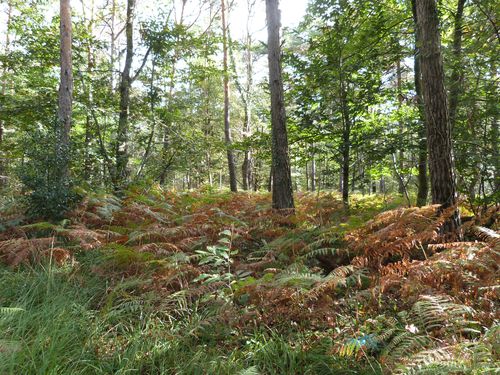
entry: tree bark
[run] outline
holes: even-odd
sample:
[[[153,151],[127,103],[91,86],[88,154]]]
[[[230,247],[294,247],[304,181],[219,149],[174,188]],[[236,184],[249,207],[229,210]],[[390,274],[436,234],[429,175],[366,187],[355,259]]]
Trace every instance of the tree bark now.
[[[221,0],[222,25],[223,33],[223,59],[224,81],[224,123],[225,141],[227,152],[228,169],[229,175],[230,188],[232,192],[237,192],[236,167],[234,155],[232,148],[232,138],[230,122],[230,101],[229,80],[228,57],[228,41],[226,15],[226,0]]]
[[[284,103],[284,94],[282,76],[280,34],[280,21],[279,0],[266,0],[266,8],[268,36],[269,81],[271,96],[272,139],[273,193],[273,208],[278,209],[294,209],[294,205],[290,166],[287,131],[286,124],[286,115]]]
[[[248,13],[246,27],[246,49],[245,53],[246,71],[246,82],[245,91],[242,95],[244,110],[244,130],[243,135],[244,139],[248,139],[251,135],[252,130],[251,127],[252,122],[251,118],[252,112],[252,98],[253,72],[252,39],[250,28],[250,21],[253,8],[255,5],[255,0],[247,0],[247,9]],[[252,149],[248,146],[244,153],[244,160],[242,166],[242,176],[243,188],[245,191],[250,190],[253,182],[253,164]]]
[[[133,61],[134,52],[133,35],[134,20],[135,4],[135,0],[127,0],[127,13],[125,30],[126,32],[126,51],[125,64],[121,76],[119,91],[120,95],[119,114],[119,119],[115,152],[116,158],[116,162],[114,180],[115,190],[121,190],[129,175],[128,167],[129,157],[128,149],[129,134],[129,119],[130,97],[130,90],[132,81],[131,74],[131,69]]]
[[[429,155],[429,162],[431,182],[432,203],[441,205],[442,209],[447,208],[456,204],[456,186],[453,161],[451,135],[445,86],[445,80],[441,49],[438,14],[435,0],[417,0],[416,5],[418,26],[421,37],[421,64],[424,104],[427,126],[427,140]],[[443,230],[451,231],[459,227],[458,211],[455,216]]]
[[[313,151],[311,162],[310,183],[310,188],[312,192],[315,192],[316,190],[316,164],[315,155]],[[314,148],[314,143],[313,146]]]
[[[93,94],[92,79],[85,87],[85,96],[87,107],[85,126],[85,139],[84,166],[83,175],[86,182],[90,180],[92,168],[92,159],[90,150],[92,138],[92,114],[90,109],[93,101]],[[87,47],[87,74],[92,77],[95,62],[94,50],[89,40]],[[90,36],[93,34],[94,18],[94,0],[90,0],[90,15],[88,28]],[[85,7],[83,3],[83,11],[85,14]]]
[[[61,42],[60,49],[60,84],[58,96],[58,123],[56,131],[57,138],[56,151],[56,158],[57,168],[56,172],[59,177],[59,183],[65,184],[69,176],[70,133],[72,121],[73,80],[72,65],[72,29],[70,0],[60,0],[60,38]]]
[[[115,58],[115,50],[116,34],[115,30],[116,14],[116,0],[112,0],[111,10],[110,33],[110,92],[114,92],[114,78],[115,70],[114,72]]]
[[[4,121],[0,120],[0,187],[6,183],[7,176],[6,175],[6,167],[2,148],[3,144],[4,136]],[[7,55],[9,54],[10,46],[10,29],[12,18],[12,1],[8,1],[7,16],[7,21],[5,33],[5,47],[4,54]],[[5,96],[7,89],[7,85],[8,83],[6,75],[7,73],[7,65],[4,65],[2,69],[1,95]]]
[[[415,36],[414,65],[414,82],[416,97],[416,104],[418,109],[419,121],[417,136],[418,136],[418,175],[417,179],[418,183],[417,200],[416,204],[420,207],[425,206],[427,203],[428,192],[429,188],[427,168],[428,161],[427,160],[427,140],[425,116],[422,97],[421,71],[420,56],[420,45],[421,41],[417,18],[416,7],[416,0],[412,0],[412,10],[415,28],[414,32]]]
[[[347,101],[347,96],[346,89],[343,82],[341,82],[341,95],[342,117],[343,123],[342,142],[341,146],[342,160],[341,170],[342,168],[341,184],[342,200],[345,208],[348,208],[349,204],[349,184],[350,162],[350,144],[351,122]]]
[[[463,13],[466,0],[458,0],[456,13],[454,19],[453,53],[453,68],[451,77],[449,99],[449,120],[451,129],[454,129],[456,122],[456,117],[460,96],[462,89],[463,72],[462,69],[462,47],[463,25]]]
[[[405,186],[403,170],[404,168],[404,150],[400,148],[398,157],[399,161],[395,167],[400,168],[397,174],[398,180],[398,194],[404,195],[406,191],[406,186]],[[402,61],[398,60],[396,69],[397,83],[398,109],[400,111],[403,103],[402,82],[402,71],[401,62]],[[401,141],[403,141],[404,127],[404,123],[401,121],[399,121],[399,133]]]

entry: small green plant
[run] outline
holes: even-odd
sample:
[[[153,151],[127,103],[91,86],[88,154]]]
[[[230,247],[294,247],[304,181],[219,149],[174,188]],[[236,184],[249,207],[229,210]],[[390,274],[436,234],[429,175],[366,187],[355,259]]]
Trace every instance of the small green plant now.
[[[232,273],[231,266],[233,262],[232,257],[238,254],[238,250],[232,250],[232,244],[235,236],[233,228],[230,230],[225,230],[219,233],[220,237],[216,245],[207,246],[206,250],[196,250],[195,258],[198,260],[198,265],[206,265],[210,266],[210,271],[202,274],[195,279],[195,281],[200,281],[206,284],[218,283],[222,282],[227,284],[228,288],[231,289],[231,285],[237,276]]]

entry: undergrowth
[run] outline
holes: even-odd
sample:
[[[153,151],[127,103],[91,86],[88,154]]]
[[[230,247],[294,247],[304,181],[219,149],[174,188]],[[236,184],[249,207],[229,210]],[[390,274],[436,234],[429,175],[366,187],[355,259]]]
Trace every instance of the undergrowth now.
[[[390,373],[474,374],[499,372],[498,309],[499,249],[497,207],[493,206],[464,225],[465,241],[454,235],[442,236],[441,228],[451,211],[438,215],[436,207],[402,208],[399,197],[354,197],[349,211],[343,209],[342,202],[335,194],[308,194],[299,196],[296,215],[283,216],[273,212],[268,194],[170,193],[155,187],[130,192],[123,200],[110,195],[89,194],[80,206],[61,222],[28,222],[11,204],[5,209],[0,230],[0,330],[0,374],[365,374]]]

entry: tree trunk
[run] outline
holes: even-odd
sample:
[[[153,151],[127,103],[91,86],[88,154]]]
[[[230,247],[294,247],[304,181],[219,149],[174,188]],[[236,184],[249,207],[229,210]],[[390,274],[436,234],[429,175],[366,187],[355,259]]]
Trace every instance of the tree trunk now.
[[[119,122],[117,132],[117,138],[115,151],[116,157],[116,163],[114,181],[115,189],[119,190],[123,188],[129,174],[128,168],[129,156],[128,151],[129,129],[130,90],[132,81],[131,74],[131,69],[133,61],[134,50],[133,39],[133,28],[135,5],[135,0],[127,0],[126,34],[126,51],[125,64],[121,76],[119,91],[120,95],[119,116]]]
[[[72,29],[70,0],[60,0],[60,37],[61,41],[60,52],[60,84],[58,96],[58,123],[56,131],[57,135],[56,154],[57,174],[59,178],[59,183],[66,184],[69,177],[69,169],[70,135],[72,120],[73,79],[72,68]]]
[[[420,54],[420,34],[418,27],[416,8],[416,0],[412,0],[412,10],[415,28],[414,73],[414,83],[416,95],[416,104],[418,108],[419,119],[418,134],[418,175],[417,179],[418,183],[417,202],[417,206],[421,207],[427,205],[428,189],[429,191],[427,169],[427,140],[425,116],[423,107],[421,77]]]
[[[312,155],[311,165],[310,180],[311,181],[310,183],[311,191],[315,192],[316,190],[316,162],[314,152]]]
[[[266,9],[268,34],[269,81],[271,96],[272,138],[273,192],[273,208],[278,209],[294,209],[294,205],[290,166],[286,122],[286,115],[284,103],[284,95],[282,78],[281,57],[280,32],[280,21],[279,0],[266,0]]]
[[[114,92],[114,73],[115,57],[115,53],[116,47],[115,49],[116,35],[115,29],[116,15],[116,0],[112,0],[111,10],[110,35],[110,92]]]
[[[499,123],[498,121],[499,109],[497,101],[493,98],[490,99],[491,111],[491,124],[493,157],[494,175],[493,174],[494,179],[492,187],[497,194],[500,190],[500,168],[499,145]],[[492,61],[491,69],[492,77],[495,77],[494,72],[496,72],[496,66]]]
[[[343,130],[342,135],[341,154],[342,152],[342,173],[341,182],[342,200],[345,208],[348,208],[349,204],[349,184],[350,150],[350,143],[351,121],[348,107],[347,102],[347,96],[346,89],[343,82],[341,82],[341,91]]]
[[[246,57],[245,55],[246,63],[246,75],[245,100],[243,100],[245,117],[244,120],[244,138],[246,139],[251,136],[252,128],[251,130],[252,98],[253,75],[252,46],[252,38],[250,30],[250,19],[253,8],[255,4],[251,0],[247,0],[247,5],[248,15],[246,29]],[[252,150],[249,146],[245,151],[244,156],[244,161],[242,167],[243,189],[248,191],[251,187],[253,178],[253,163]]]
[[[90,151],[92,138],[92,116],[90,108],[91,108],[93,100],[93,92],[92,81],[91,79],[85,87],[86,91],[85,96],[87,106],[87,110],[85,124],[85,138],[84,167],[83,174],[85,181],[89,181],[91,176],[92,166],[92,159]],[[95,61],[94,50],[90,42],[87,44],[87,73],[90,78],[92,75]],[[94,0],[90,0],[90,12],[89,25],[88,27],[90,35],[93,35],[94,15]],[[86,9],[84,5],[82,9]]]
[[[245,150],[244,156],[244,160],[242,166],[242,170],[243,188],[245,191],[249,190],[252,183],[252,153],[250,148]],[[244,107],[245,115],[244,121],[245,121],[244,136],[246,139],[250,135],[251,129],[251,113],[249,99],[250,99],[248,94]],[[247,86],[247,91],[249,88]]]
[[[4,185],[7,179],[6,172],[6,168],[5,161],[3,153],[4,127],[5,126],[4,122],[0,119],[0,187]],[[5,33],[5,45],[4,54],[7,55],[9,54],[10,46],[10,30],[12,18],[12,1],[8,1],[7,18],[6,28]],[[1,95],[5,96],[7,89],[7,65],[5,64],[2,69]]]
[[[441,51],[438,14],[435,0],[418,0],[416,4],[417,18],[421,39],[421,59],[422,85],[427,126],[427,139],[429,154],[429,162],[431,182],[432,203],[441,205],[442,209],[452,206],[456,204],[456,186],[452,153],[451,134],[448,113],[444,71]],[[451,231],[459,227],[458,211],[455,216],[443,230]]]
[[[224,80],[224,122],[225,142],[227,151],[228,171],[229,172],[230,188],[232,192],[237,192],[236,168],[234,154],[232,147],[232,138],[230,122],[230,100],[229,81],[228,58],[228,43],[226,15],[226,0],[221,0],[222,25],[223,31],[223,58]]]
[[[464,7],[466,0],[458,0],[456,13],[454,19],[453,53],[453,68],[451,77],[449,99],[449,114],[450,128],[454,129],[456,121],[456,116],[460,94],[462,90],[463,69],[462,64],[462,38],[463,32],[462,28]]]
[[[399,170],[397,174],[398,180],[398,193],[402,195],[404,194],[406,189],[404,181],[404,176],[403,172],[404,166],[404,153],[403,149],[400,149],[398,157],[399,161],[396,166]],[[402,110],[401,109],[403,103],[402,84],[402,73],[401,62],[399,59],[397,62],[397,70],[396,74],[397,78],[397,86],[398,106],[398,110]],[[403,143],[404,125],[402,121],[399,121],[399,133],[401,142]]]

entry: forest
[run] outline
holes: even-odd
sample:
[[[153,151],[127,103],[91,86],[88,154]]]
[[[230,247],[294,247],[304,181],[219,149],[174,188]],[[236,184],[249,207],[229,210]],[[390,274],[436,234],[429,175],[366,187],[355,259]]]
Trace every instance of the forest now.
[[[499,151],[500,5],[493,0],[0,0],[0,375],[138,374],[249,375],[298,374],[500,374],[500,162]]]

